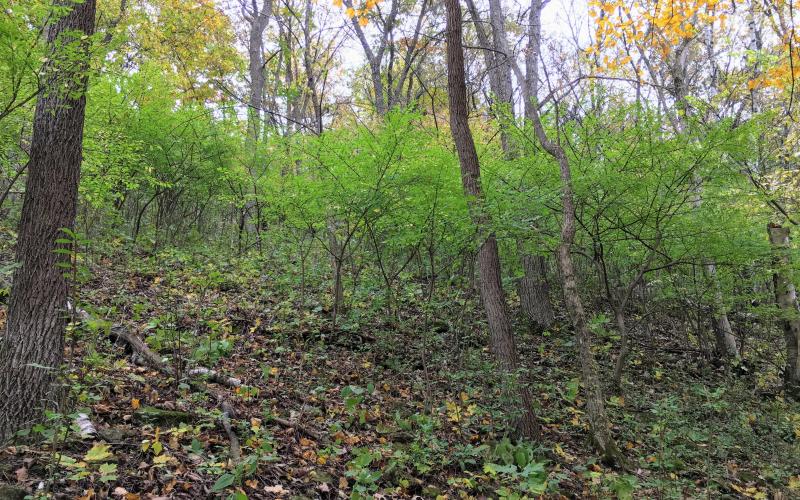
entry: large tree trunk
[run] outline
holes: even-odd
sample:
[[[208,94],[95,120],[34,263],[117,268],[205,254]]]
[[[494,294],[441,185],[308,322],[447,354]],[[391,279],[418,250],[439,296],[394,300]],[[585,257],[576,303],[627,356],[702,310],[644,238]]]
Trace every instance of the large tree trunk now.
[[[535,256],[523,253],[520,258],[524,274],[518,283],[518,292],[520,299],[520,308],[525,317],[539,328],[544,330],[550,327],[554,320],[554,313],[550,303],[549,286],[546,276],[546,261],[544,256]]]
[[[786,354],[787,358],[784,376],[787,391],[800,397],[800,307],[798,303],[797,293],[789,271],[790,262],[789,251],[790,246],[789,237],[789,228],[770,224],[768,230],[770,243],[774,247],[776,270],[773,277],[775,289],[776,302],[785,315],[784,320],[784,329],[786,344]]]
[[[571,168],[564,150],[560,143],[550,140],[545,131],[537,108],[534,105],[531,109],[532,123],[537,139],[544,149],[559,163],[562,188],[562,207],[563,217],[560,243],[557,254],[562,280],[565,303],[573,325],[578,343],[582,382],[585,390],[587,414],[591,428],[594,443],[606,460],[624,465],[626,462],[611,433],[611,426],[605,410],[604,395],[598,376],[598,370],[592,348],[592,333],[588,326],[575,274],[571,251],[576,231],[576,222]],[[529,50],[532,54],[528,59],[530,80],[531,98],[535,98],[538,88],[538,66],[540,58],[541,28],[541,11],[544,4],[543,0],[532,0],[529,18]]]
[[[451,131],[460,161],[463,187],[465,194],[470,200],[470,213],[481,236],[491,230],[486,210],[482,210],[483,196],[480,181],[480,167],[472,135],[469,126],[462,40],[462,21],[461,10],[458,0],[446,0],[447,18],[447,49],[448,87]],[[478,258],[481,296],[486,313],[489,328],[491,349],[497,359],[505,379],[515,376],[519,366],[518,355],[501,280],[501,271],[498,247],[494,234],[489,233],[480,247]],[[536,437],[540,431],[534,414],[531,395],[527,387],[518,381],[518,396],[516,412],[518,416],[516,424],[518,433],[526,437]]]
[[[242,8],[245,16],[250,25],[248,49],[248,69],[250,80],[250,90],[248,116],[248,140],[252,142],[251,148],[255,147],[260,135],[265,82],[264,67],[264,49],[263,36],[272,12],[272,0],[264,0],[260,7],[257,0],[250,0],[250,6],[247,0],[242,0]]]
[[[66,236],[61,229],[73,227],[76,213],[78,183],[80,172],[88,61],[87,43],[76,37],[76,33],[90,35],[94,32],[95,0],[58,0],[55,5],[72,7],[70,11],[49,29],[48,36],[51,57],[44,70],[45,87],[35,110],[29,169],[17,243],[17,261],[20,265],[15,274],[10,298],[7,329],[0,343],[0,442],[10,438],[14,432],[37,420],[42,409],[52,404],[54,377],[62,361],[68,287],[64,269],[58,264],[69,263],[69,255],[55,251],[69,247],[55,241]],[[81,45],[81,50],[60,51],[68,44]]]

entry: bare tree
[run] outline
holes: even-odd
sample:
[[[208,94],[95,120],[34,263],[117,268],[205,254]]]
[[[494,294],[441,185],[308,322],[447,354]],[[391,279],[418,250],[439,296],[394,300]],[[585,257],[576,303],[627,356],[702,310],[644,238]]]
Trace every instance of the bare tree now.
[[[410,104],[403,100],[404,87],[413,67],[419,63],[428,42],[420,43],[424,26],[431,4],[431,0],[421,0],[419,10],[416,15],[415,27],[411,38],[406,40],[404,53],[400,54],[402,59],[398,60],[398,44],[395,39],[398,28],[402,0],[390,0],[389,12],[384,14],[378,4],[375,8],[376,13],[375,18],[379,34],[377,47],[374,51],[356,15],[351,20],[351,25],[361,45],[369,67],[376,112],[379,116],[383,116],[396,105]],[[352,0],[345,0],[345,5],[349,8],[353,8]]]

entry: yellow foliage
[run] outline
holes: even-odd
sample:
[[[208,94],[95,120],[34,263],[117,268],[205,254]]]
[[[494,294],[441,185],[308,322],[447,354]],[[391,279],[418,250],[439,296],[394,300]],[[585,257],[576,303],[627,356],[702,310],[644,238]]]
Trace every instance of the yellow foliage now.
[[[638,63],[629,54],[644,50],[650,50],[662,57],[668,57],[672,50],[685,40],[694,37],[702,26],[721,25],[726,20],[726,11],[732,7],[732,2],[741,0],[646,0],[632,3],[621,0],[590,0],[590,15],[595,21],[595,42],[587,54],[604,53],[600,70],[612,73],[618,72],[633,62]],[[638,77],[638,70],[634,70],[634,76]]]
[[[373,9],[374,9],[381,0],[366,0],[360,8],[356,8],[352,6],[348,6],[345,11],[346,16],[351,19],[356,18],[357,16],[359,25],[363,27],[368,25],[369,21],[366,15]],[[343,0],[333,0],[333,5],[340,8],[343,6]]]

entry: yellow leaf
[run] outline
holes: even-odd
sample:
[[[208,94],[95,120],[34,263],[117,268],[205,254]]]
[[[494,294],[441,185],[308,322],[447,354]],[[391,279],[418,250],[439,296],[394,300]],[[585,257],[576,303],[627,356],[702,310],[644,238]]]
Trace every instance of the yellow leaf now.
[[[135,410],[139,409],[140,407],[140,399],[136,398],[132,398],[131,401],[131,407]]]
[[[359,24],[363,27],[368,25],[368,21],[366,17],[360,17],[359,20]]]
[[[342,7],[343,1],[344,0],[333,0],[333,5],[337,7]]]
[[[355,16],[355,11],[352,7],[348,7],[346,10],[346,15],[350,18],[356,17]]]
[[[84,457],[85,462],[100,462],[104,461],[109,458],[113,457],[113,454],[109,451],[110,445],[103,443],[95,443],[92,448],[88,451]]]

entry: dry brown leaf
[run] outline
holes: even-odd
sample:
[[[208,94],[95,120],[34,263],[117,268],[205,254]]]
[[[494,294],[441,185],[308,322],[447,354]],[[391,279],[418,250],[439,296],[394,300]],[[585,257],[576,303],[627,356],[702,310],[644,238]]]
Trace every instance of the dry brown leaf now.
[[[15,471],[15,475],[18,482],[21,483],[27,481],[28,477],[28,471],[25,467],[21,467]]]

